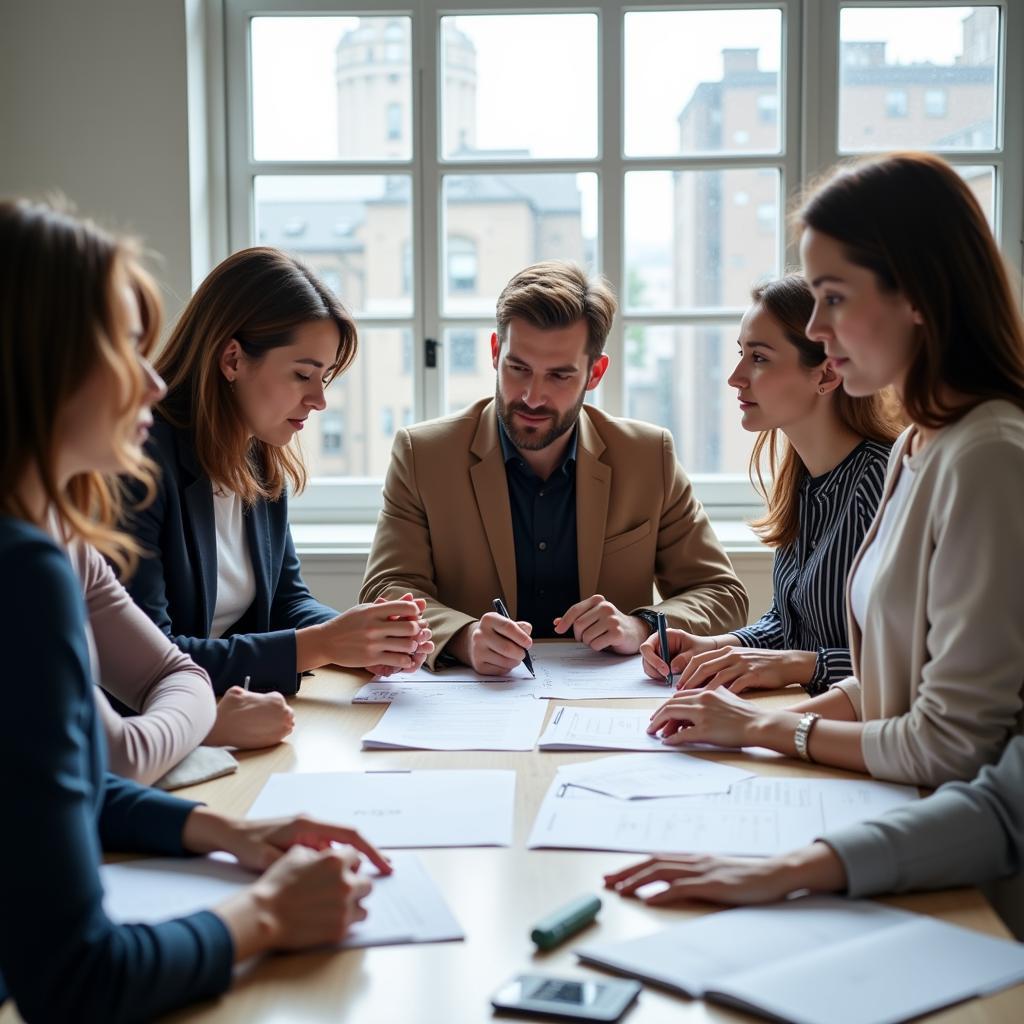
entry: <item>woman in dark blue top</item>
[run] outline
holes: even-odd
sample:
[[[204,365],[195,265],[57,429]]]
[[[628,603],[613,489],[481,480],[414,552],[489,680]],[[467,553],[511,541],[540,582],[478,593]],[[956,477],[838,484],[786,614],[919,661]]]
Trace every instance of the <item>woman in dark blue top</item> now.
[[[804,330],[814,308],[813,295],[803,278],[794,274],[756,288],[739,330],[740,361],[728,381],[736,390],[744,429],[758,432],[750,469],[766,502],[767,514],[753,525],[764,542],[775,549],[772,605],[756,623],[723,636],[697,637],[679,630],[668,631],[673,672],[680,688],[725,686],[734,692],[799,684],[813,696],[851,674],[844,589],[851,564],[880,503],[889,451],[902,426],[886,393],[860,398],[848,396],[826,358],[824,346],[807,338]],[[667,673],[656,633],[641,648],[647,672],[658,679]],[[760,464],[767,453],[771,490],[764,485]]]
[[[156,293],[126,244],[48,207],[22,202],[1,202],[0,215],[0,480],[0,641],[5,657],[4,713],[0,716],[0,814],[10,827],[0,852],[0,1003],[11,997],[27,1021],[123,1021],[147,1019],[228,988],[234,962],[272,948],[296,948],[334,941],[366,913],[359,905],[370,885],[358,872],[358,846],[386,873],[388,863],[354,832],[307,821],[241,822],[108,774],[94,679],[95,655],[82,590],[63,546],[72,538],[92,543],[127,572],[137,552],[133,541],[114,530],[118,500],[110,482],[117,471],[146,476],[141,447],[150,420],[148,406],[164,389],[145,356],[158,332]],[[270,866],[254,886],[213,909],[156,925],[115,924],[105,914],[99,867],[103,849],[181,856],[224,849],[254,871]],[[322,848],[332,839],[351,844],[341,852]],[[294,846],[301,837],[319,849]]]
[[[311,413],[325,408],[325,389],[355,358],[356,326],[338,299],[301,263],[279,249],[258,247],[234,253],[211,272],[184,310],[158,360],[156,368],[169,384],[145,452],[162,470],[155,500],[126,518],[124,525],[147,553],[127,588],[136,602],[169,637],[207,671],[221,700],[210,745],[259,746],[279,741],[290,728],[290,713],[279,694],[295,694],[302,673],[329,664],[371,669],[375,674],[419,667],[433,647],[421,615],[424,602],[411,598],[356,606],[342,613],[315,600],[303,581],[289,529],[287,490],[300,491],[307,476],[293,441]]]

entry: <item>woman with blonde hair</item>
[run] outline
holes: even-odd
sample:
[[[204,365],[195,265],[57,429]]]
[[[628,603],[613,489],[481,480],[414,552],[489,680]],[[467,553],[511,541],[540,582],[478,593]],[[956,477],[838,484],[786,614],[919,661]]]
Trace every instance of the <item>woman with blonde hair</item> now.
[[[775,549],[772,605],[756,623],[728,634],[702,637],[679,630],[668,630],[671,668],[680,689],[725,687],[734,692],[799,684],[812,696],[851,674],[845,610],[845,580],[855,553],[867,531],[880,501],[887,457],[900,428],[886,394],[853,397],[842,391],[840,378],[828,364],[824,346],[804,334],[815,300],[804,278],[793,274],[755,288],[738,336],[739,361],[728,381],[736,390],[744,429],[759,431],[750,461],[751,475],[768,505],[766,515],[752,525],[765,543]],[[656,632],[641,648],[647,673],[663,679],[669,672]],[[765,486],[761,468],[766,456],[772,487]]]
[[[97,677],[109,653],[104,637],[116,624],[109,605],[96,617],[75,568],[94,567],[99,554],[84,559],[74,549],[89,546],[130,573],[139,545],[115,528],[120,500],[114,475],[126,474],[151,484],[142,448],[151,419],[148,406],[163,395],[163,383],[147,359],[156,330],[152,305],[130,247],[91,225],[36,203],[0,201],[0,640],[5,656],[4,714],[0,717],[0,812],[13,831],[0,848],[0,1004],[12,997],[23,1019],[48,1021],[149,1019],[228,988],[233,964],[266,950],[301,948],[335,942],[366,913],[361,904],[371,883],[358,873],[361,850],[386,874],[390,865],[358,832],[309,820],[237,821],[108,773]],[[156,925],[116,924],[104,912],[99,858],[103,849],[182,856],[224,850],[261,875],[251,886],[213,909]],[[178,652],[136,611],[143,625],[130,621],[131,604],[118,613],[128,627],[122,637],[163,652],[167,664],[206,683],[205,675]],[[141,654],[125,649],[125,664]]]
[[[155,499],[123,521],[146,555],[127,587],[133,598],[174,643],[208,671],[221,702],[208,743],[252,747],[278,742],[292,728],[292,714],[282,696],[297,693],[301,674],[329,663],[379,672],[418,668],[434,645],[420,616],[424,605],[411,597],[357,606],[342,613],[317,601],[303,582],[288,523],[287,491],[301,491],[307,475],[293,441],[310,414],[326,407],[325,389],[356,358],[356,325],[336,297],[299,260],[277,249],[258,247],[234,253],[211,272],[184,310],[156,364],[168,385],[167,397],[159,403],[146,452],[161,470]]]

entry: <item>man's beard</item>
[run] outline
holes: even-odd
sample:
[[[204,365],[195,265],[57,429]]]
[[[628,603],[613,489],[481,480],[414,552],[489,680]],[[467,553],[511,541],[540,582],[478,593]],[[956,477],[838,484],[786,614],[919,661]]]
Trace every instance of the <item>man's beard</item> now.
[[[495,398],[498,418],[512,443],[519,449],[535,451],[544,449],[575,426],[586,397],[586,389],[582,389],[578,402],[560,418],[546,408],[532,409],[520,401],[514,402],[506,406],[498,386],[496,390]],[[542,425],[517,428],[511,416],[518,411],[532,416],[541,415],[548,415],[552,416],[551,425],[546,428]]]

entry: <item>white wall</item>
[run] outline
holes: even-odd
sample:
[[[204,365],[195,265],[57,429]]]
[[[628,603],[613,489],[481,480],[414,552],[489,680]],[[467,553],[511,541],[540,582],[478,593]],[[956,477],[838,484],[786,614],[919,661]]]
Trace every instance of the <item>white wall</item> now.
[[[162,258],[150,264],[163,286],[169,317],[173,319],[190,292],[189,152],[185,4],[180,0],[3,0],[0,4],[0,196],[40,196],[57,189],[74,201],[79,212],[96,218],[106,226],[135,233]]]

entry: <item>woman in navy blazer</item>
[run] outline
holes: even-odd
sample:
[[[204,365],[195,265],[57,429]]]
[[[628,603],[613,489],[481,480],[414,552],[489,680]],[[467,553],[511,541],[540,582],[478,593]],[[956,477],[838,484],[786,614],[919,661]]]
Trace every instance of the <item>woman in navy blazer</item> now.
[[[161,469],[156,498],[126,519],[125,527],[148,553],[128,586],[133,598],[173,641],[207,671],[222,701],[208,743],[258,747],[278,741],[291,729],[292,715],[280,695],[296,694],[302,673],[329,663],[378,672],[418,668],[433,646],[420,616],[424,604],[411,598],[358,606],[342,613],[315,600],[304,583],[288,526],[287,489],[298,492],[305,483],[305,467],[291,443],[311,412],[325,408],[324,390],[356,357],[356,326],[339,301],[304,265],[280,250],[262,247],[236,252],[211,272],[185,309],[156,366],[169,384],[145,452]]]
[[[13,829],[0,854],[0,1005],[10,996],[27,1021],[142,1020],[217,994],[230,986],[233,963],[269,949],[301,948],[335,942],[366,913],[360,905],[371,883],[357,874],[360,848],[387,874],[389,863],[355,832],[301,819],[260,822],[237,821],[109,774],[97,702],[96,661],[82,589],[64,547],[71,541],[94,544],[124,571],[130,571],[137,546],[114,528],[118,503],[114,473],[150,479],[140,449],[150,422],[148,406],[163,393],[163,384],[146,358],[159,327],[143,320],[154,290],[125,243],[47,206],[0,201],[0,408],[4,417],[0,451],[0,644],[5,654],[4,712],[0,717],[0,816]],[[104,911],[100,859],[103,849],[180,856],[226,850],[255,871],[271,864],[258,883],[208,911],[154,925],[114,923]],[[351,845],[332,851],[328,839]]]

